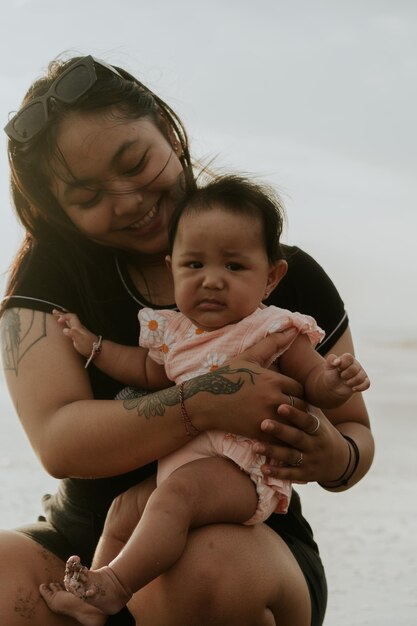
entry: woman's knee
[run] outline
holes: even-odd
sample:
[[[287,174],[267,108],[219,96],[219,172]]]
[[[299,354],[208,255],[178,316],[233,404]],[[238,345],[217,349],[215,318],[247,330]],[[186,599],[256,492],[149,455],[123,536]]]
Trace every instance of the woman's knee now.
[[[126,542],[140,519],[150,496],[155,488],[155,477],[153,476],[148,479],[122,493],[113,500],[107,515],[103,532],[105,534],[113,537],[122,542]]]
[[[211,624],[233,626],[274,626],[276,622],[283,626],[307,626],[310,622],[310,605],[308,589],[301,571],[284,542],[269,529],[262,527],[247,527],[228,524],[202,527],[191,533],[184,555],[171,570],[161,577],[160,584],[149,588],[146,593],[154,591],[155,597],[142,597],[142,606],[147,602],[156,601],[162,591],[162,605],[167,607],[168,623],[176,626],[185,623],[194,625]],[[178,608],[178,616],[172,616],[173,597]],[[206,619],[193,621],[194,617],[203,615]]]
[[[202,528],[192,539],[190,558],[195,567],[190,573],[190,580],[198,580],[198,587],[195,598],[199,605],[196,610],[210,608],[212,623],[229,625],[270,626],[277,624],[281,626],[306,626],[310,624],[311,608],[309,592],[304,576],[290,551],[282,539],[265,526],[249,527],[229,525],[221,525]]]

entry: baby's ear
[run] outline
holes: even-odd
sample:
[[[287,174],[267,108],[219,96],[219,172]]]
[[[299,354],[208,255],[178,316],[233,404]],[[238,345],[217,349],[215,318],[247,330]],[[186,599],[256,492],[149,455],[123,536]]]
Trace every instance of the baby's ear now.
[[[167,266],[170,272],[171,271],[172,273],[172,257],[170,255],[166,255],[165,260]]]
[[[270,267],[266,289],[269,295],[276,287],[285,275],[287,271],[288,267],[288,263],[284,260],[281,259],[276,265]]]

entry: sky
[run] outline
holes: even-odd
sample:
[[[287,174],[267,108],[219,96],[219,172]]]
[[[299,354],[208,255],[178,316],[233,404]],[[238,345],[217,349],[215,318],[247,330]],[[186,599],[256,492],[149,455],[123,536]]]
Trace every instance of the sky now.
[[[63,54],[92,54],[129,70],[156,91],[180,114],[189,132],[193,154],[225,170],[244,172],[275,185],[283,196],[289,221],[284,240],[302,246],[322,264],[337,286],[345,302],[354,332],[361,336],[376,336],[391,340],[417,341],[416,308],[417,222],[416,129],[417,91],[417,3],[413,0],[257,0],[163,1],[121,0],[10,0],[2,9],[0,32],[0,84],[0,117],[5,125],[10,113],[17,110],[27,88],[54,57]],[[0,146],[0,273],[5,273],[22,237],[9,200],[5,136]]]

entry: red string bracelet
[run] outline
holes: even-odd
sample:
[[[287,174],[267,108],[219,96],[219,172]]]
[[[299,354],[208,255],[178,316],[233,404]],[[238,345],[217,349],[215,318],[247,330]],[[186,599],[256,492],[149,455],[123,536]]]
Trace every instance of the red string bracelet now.
[[[200,433],[200,432],[193,424],[184,404],[184,388],[185,382],[181,382],[179,386],[179,395],[181,411],[181,414],[187,436],[191,437],[196,435]]]

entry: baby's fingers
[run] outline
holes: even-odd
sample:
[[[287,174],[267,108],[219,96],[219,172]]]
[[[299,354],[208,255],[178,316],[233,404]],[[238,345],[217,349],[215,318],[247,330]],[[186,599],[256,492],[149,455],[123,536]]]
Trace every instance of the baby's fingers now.
[[[359,374],[362,369],[362,367],[358,361],[356,360],[354,356],[348,353],[346,353],[338,357],[331,359],[332,354],[328,359],[333,367],[337,368],[339,370],[341,379],[346,382],[355,376]]]
[[[74,347],[80,354],[86,357],[90,355],[93,345],[94,341],[96,341],[96,336],[88,332],[84,327],[78,328],[71,328],[67,327],[63,329],[63,334],[67,337],[71,339]]]
[[[354,391],[364,391],[369,388],[370,384],[369,377],[361,365],[353,355],[349,353],[345,353],[339,357],[335,355],[330,355],[326,358],[331,367],[338,369],[341,380]]]
[[[354,392],[361,392],[367,390],[370,386],[370,382],[369,378],[366,373],[362,368],[357,375],[350,379],[343,382],[351,387]]]
[[[54,309],[53,314],[55,318],[59,323],[68,327],[69,328],[82,328],[82,325],[77,315],[73,313],[64,313],[60,311]]]

